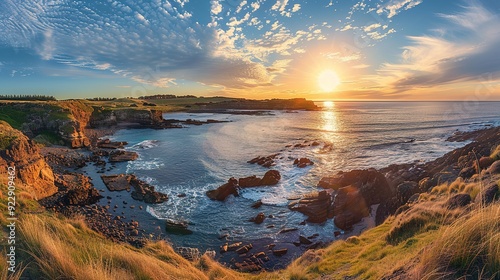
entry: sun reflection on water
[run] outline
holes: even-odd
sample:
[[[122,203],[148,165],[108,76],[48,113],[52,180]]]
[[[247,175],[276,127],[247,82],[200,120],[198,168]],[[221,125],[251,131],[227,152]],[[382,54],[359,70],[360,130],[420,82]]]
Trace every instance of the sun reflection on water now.
[[[322,122],[322,130],[324,130],[330,132],[335,132],[339,130],[339,124],[337,116],[337,111],[335,107],[335,103],[331,101],[326,101],[323,103],[324,109],[321,116]]]

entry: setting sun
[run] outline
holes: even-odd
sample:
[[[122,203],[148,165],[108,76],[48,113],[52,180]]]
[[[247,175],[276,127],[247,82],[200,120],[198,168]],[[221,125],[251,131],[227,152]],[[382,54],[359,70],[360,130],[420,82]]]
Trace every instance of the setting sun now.
[[[327,70],[322,71],[318,77],[318,84],[321,90],[325,92],[330,92],[334,90],[340,83],[340,80],[337,74],[333,71],[328,69],[329,70]]]

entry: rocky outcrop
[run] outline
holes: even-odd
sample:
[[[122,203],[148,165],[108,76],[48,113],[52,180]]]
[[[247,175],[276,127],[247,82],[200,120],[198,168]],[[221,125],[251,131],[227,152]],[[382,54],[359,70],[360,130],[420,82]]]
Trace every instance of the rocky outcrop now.
[[[310,166],[314,164],[310,159],[306,158],[301,158],[299,159],[295,159],[293,164],[300,168],[304,168],[308,166]]]
[[[256,223],[256,224],[260,224],[264,221],[266,217],[264,213],[262,212],[261,211],[258,215],[250,219],[250,221]]]
[[[281,175],[279,171],[275,170],[270,170],[266,172],[260,183],[260,185],[264,186],[275,185],[280,181],[281,177]]]
[[[276,165],[275,160],[279,153],[278,153],[267,156],[259,156],[252,159],[246,162],[252,164],[256,164],[269,168]]]
[[[52,195],[57,192],[57,188],[54,183],[54,176],[52,170],[46,162],[36,144],[19,131],[14,129],[6,122],[0,121],[0,141],[2,145],[0,152],[0,165],[4,167],[3,170],[7,171],[6,166],[10,166],[15,168],[15,174],[19,182],[23,184],[26,191],[32,194],[36,200]]]
[[[257,187],[262,186],[277,185],[281,178],[281,174],[276,170],[270,170],[265,173],[264,178],[260,178],[254,175],[249,177],[241,178],[238,180],[238,184],[240,188]]]
[[[328,218],[333,218],[334,213],[333,208],[333,192],[329,192],[325,190],[318,192],[313,192],[305,195],[299,200],[291,202],[288,206],[289,209],[293,211],[297,211],[302,213],[308,217],[307,221],[313,223],[321,223],[325,222]]]
[[[224,201],[228,196],[232,194],[236,196],[238,195],[237,188],[238,184],[238,180],[234,178],[230,178],[227,183],[214,190],[210,190],[206,192],[206,194],[209,198],[213,200]]]
[[[153,126],[159,124],[163,122],[162,111],[143,109],[112,109],[101,107],[94,107],[94,111],[90,119],[89,124],[92,127],[110,127],[119,125],[126,126],[132,126],[136,125],[143,126]]]
[[[73,148],[77,148],[89,146],[90,142],[84,132],[93,109],[78,101],[60,101],[58,102],[49,102],[45,103],[31,102],[24,102],[18,103],[12,102],[7,104],[1,103],[0,107],[8,106],[7,114],[15,114],[17,111],[16,117],[12,116],[17,122],[21,122],[20,129],[23,133],[31,139],[42,139],[48,136],[54,141],[62,141],[61,144],[65,144]]]
[[[168,195],[155,191],[154,186],[147,184],[147,183],[137,179],[134,175],[131,175],[130,183],[134,189],[131,194],[131,197],[136,200],[143,201],[150,204],[156,204],[161,203],[168,200]]]
[[[140,180],[134,175],[118,174],[120,175],[109,175],[111,176],[102,175],[101,178],[106,186],[111,191],[120,191],[125,190],[129,191],[132,187],[134,189],[131,194],[131,197],[136,200],[143,201],[147,203],[154,204],[161,203],[167,200],[168,196],[165,194],[155,191],[154,186],[150,185],[145,182]]]
[[[336,190],[351,185],[357,188],[365,200],[367,205],[371,205],[380,203],[386,199],[393,196],[393,192],[383,174],[374,169],[370,169],[366,170],[355,170],[347,172],[340,172],[333,176],[322,178],[318,184],[319,187]]]
[[[334,221],[335,225],[339,228],[345,230],[351,229],[353,225],[361,221],[362,218],[369,215],[370,204],[366,200],[359,188],[353,185],[351,185],[339,189],[334,201],[333,206],[333,211],[335,216]]]
[[[63,174],[55,174],[55,183],[58,188],[58,192],[54,195],[41,200],[40,203],[46,207],[78,205],[88,205],[96,203],[102,197],[97,189],[93,187],[89,177],[79,173],[67,172]]]
[[[108,139],[104,139],[97,142],[97,146],[98,148],[109,149],[120,149],[124,148],[125,145],[128,145],[128,143],[124,141],[111,141]]]
[[[109,161],[112,162],[116,162],[133,161],[137,159],[138,158],[138,154],[135,152],[125,151],[121,150],[117,150],[110,153],[109,157]]]

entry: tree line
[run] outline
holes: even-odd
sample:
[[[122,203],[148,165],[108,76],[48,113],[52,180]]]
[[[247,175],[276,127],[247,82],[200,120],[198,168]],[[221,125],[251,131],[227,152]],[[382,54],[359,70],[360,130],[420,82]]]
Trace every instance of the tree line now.
[[[12,95],[0,95],[0,100],[13,100],[32,101],[54,101],[58,100],[53,96],[43,95],[24,95],[18,94],[20,95],[16,95],[10,94]]]

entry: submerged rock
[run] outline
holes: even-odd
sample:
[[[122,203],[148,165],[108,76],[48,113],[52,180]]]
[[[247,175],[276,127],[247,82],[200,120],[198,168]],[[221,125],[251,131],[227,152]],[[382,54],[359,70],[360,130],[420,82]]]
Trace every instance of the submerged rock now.
[[[186,235],[194,233],[192,231],[188,229],[188,223],[184,221],[177,221],[169,219],[167,219],[166,222],[166,231],[175,234],[182,235]]]
[[[266,217],[264,213],[262,212],[260,212],[257,216],[250,219],[250,221],[256,223],[256,224],[260,224],[264,221]]]

